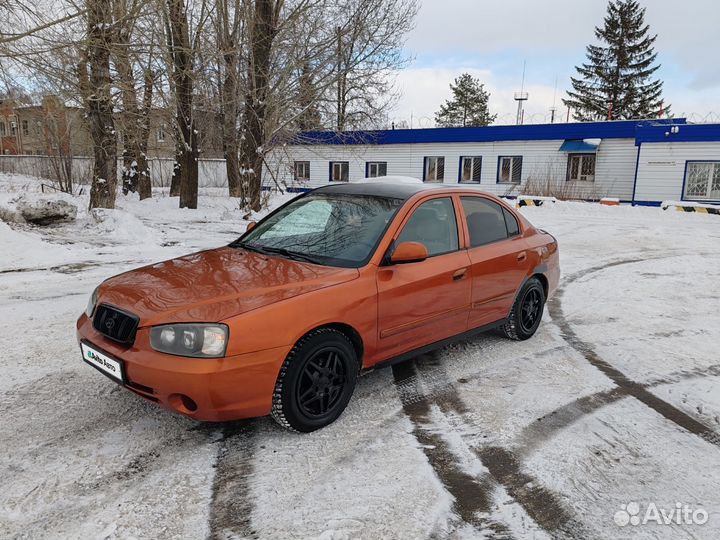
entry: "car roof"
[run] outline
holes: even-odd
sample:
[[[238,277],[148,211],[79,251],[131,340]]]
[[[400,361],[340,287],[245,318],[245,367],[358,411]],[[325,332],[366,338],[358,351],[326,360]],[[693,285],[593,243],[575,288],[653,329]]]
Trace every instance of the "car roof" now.
[[[427,184],[422,182],[414,183],[372,182],[351,182],[347,183],[341,183],[324,186],[318,188],[312,191],[319,193],[328,193],[385,197],[406,200],[418,193],[433,190],[445,190],[459,192],[471,192],[480,193],[481,191],[478,187],[436,183]]]

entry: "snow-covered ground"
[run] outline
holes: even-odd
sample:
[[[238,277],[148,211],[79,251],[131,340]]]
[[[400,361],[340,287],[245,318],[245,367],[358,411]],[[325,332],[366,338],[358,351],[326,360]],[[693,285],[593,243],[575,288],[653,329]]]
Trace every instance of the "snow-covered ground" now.
[[[491,333],[362,377],[348,410],[334,425],[309,435],[286,433],[268,419],[218,425],[197,423],[158,408],[119,387],[81,362],[73,325],[94,286],[107,277],[145,263],[227,243],[245,229],[242,210],[219,190],[202,191],[199,210],[177,210],[177,201],[160,192],[148,201],[119,197],[118,210],[89,215],[82,197],[76,223],[44,228],[0,223],[0,474],[0,538],[148,538],[323,538],[488,538],[715,539],[720,532],[720,216],[564,202],[521,210],[532,221],[559,239],[564,276],[559,294],[548,306],[542,326],[534,339],[516,344]],[[0,176],[0,207],[24,192],[39,190],[34,178]]]

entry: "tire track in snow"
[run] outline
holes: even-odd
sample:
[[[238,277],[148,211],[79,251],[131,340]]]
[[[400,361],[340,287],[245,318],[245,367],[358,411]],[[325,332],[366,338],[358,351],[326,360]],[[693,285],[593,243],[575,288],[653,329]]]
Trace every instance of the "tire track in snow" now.
[[[628,395],[637,399],[676,425],[716,446],[720,447],[720,435],[702,423],[673,405],[650,392],[645,385],[632,380],[597,354],[592,344],[582,340],[575,332],[563,312],[562,299],[567,286],[581,278],[600,271],[617,266],[642,262],[653,259],[671,258],[673,255],[660,257],[623,259],[585,269],[569,276],[556,292],[554,296],[548,303],[548,308],[553,321],[559,328],[563,339],[589,362],[609,378]]]
[[[583,396],[567,403],[543,415],[524,428],[517,440],[518,444],[518,455],[524,457],[531,453],[544,442],[550,439],[559,431],[582,419],[583,417],[595,412],[605,406],[613,403],[631,395],[626,388],[617,386],[611,389]],[[700,368],[689,370],[682,370],[672,373],[665,377],[654,379],[641,385],[646,388],[650,388],[696,378],[712,377],[720,375],[720,365],[716,365],[706,368]]]
[[[584,396],[567,403],[545,414],[524,428],[518,438],[518,455],[524,458],[563,429],[570,426],[584,417],[598,410],[606,405],[613,403],[627,396],[627,392],[623,388],[616,387],[611,389]]]
[[[419,386],[417,374],[412,361],[407,361],[392,366],[393,377],[405,412],[413,424],[413,434],[419,443],[429,462],[447,491],[454,497],[453,510],[463,521],[481,531],[491,529],[494,533],[493,538],[502,539],[512,539],[512,535],[505,525],[483,517],[479,514],[489,514],[492,508],[492,500],[493,484],[486,478],[478,478],[462,470],[445,440],[433,430],[430,421],[430,401],[424,398]]]
[[[529,474],[521,470],[521,456],[515,452],[496,446],[473,445],[468,448],[474,453],[488,470],[493,482],[503,486],[507,492],[525,511],[538,526],[547,532],[554,538],[591,538],[590,534],[559,499],[555,493],[544,487]],[[472,419],[468,418],[470,409],[460,396],[436,354],[420,356],[417,365],[420,371],[435,378],[444,378],[447,382],[443,386],[447,391],[431,398],[446,416],[455,418],[469,427],[476,427]]]
[[[671,384],[685,380],[697,378],[714,377],[720,376],[720,363],[705,367],[699,367],[690,369],[680,370],[671,373],[665,376],[652,379],[644,384],[645,387],[649,387],[660,386],[664,384]]]
[[[208,540],[218,540],[258,538],[258,533],[252,527],[251,518],[253,504],[249,491],[249,479],[253,472],[253,458],[255,443],[255,434],[257,422],[251,420],[225,423],[222,427],[222,437],[219,442],[217,461],[215,465],[216,471],[213,481],[210,507]],[[201,425],[199,429],[216,431],[216,427]]]

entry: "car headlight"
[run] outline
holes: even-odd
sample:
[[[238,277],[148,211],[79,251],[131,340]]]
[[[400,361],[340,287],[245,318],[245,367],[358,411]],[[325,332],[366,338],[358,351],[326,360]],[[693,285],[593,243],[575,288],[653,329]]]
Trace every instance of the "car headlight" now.
[[[98,292],[99,286],[94,289],[94,290],[90,296],[85,312],[87,317],[91,317],[93,313],[97,303],[98,297]]]
[[[209,324],[181,324],[157,326],[150,329],[150,342],[153,349],[160,352],[181,356],[200,358],[216,358],[225,356],[228,338],[228,327],[224,324],[213,323]]]

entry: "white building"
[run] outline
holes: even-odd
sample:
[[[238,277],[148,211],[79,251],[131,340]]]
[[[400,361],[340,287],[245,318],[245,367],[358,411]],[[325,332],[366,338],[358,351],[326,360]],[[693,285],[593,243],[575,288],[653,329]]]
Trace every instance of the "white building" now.
[[[273,184],[268,175],[292,190],[303,190],[352,179],[387,175],[412,176],[427,182],[456,183],[472,183],[491,193],[507,196],[536,192],[549,184],[570,198],[598,199],[602,197],[613,197],[636,204],[657,205],[664,200],[684,200],[720,202],[720,124],[687,124],[683,118],[665,121],[623,121],[467,128],[445,128],[342,132],[309,132],[300,134],[287,144],[274,150],[267,160],[265,185]]]

